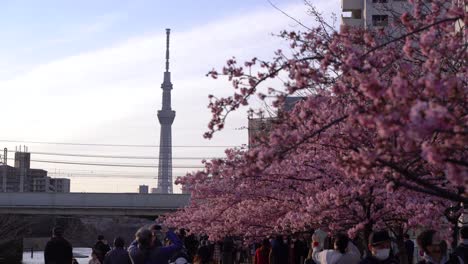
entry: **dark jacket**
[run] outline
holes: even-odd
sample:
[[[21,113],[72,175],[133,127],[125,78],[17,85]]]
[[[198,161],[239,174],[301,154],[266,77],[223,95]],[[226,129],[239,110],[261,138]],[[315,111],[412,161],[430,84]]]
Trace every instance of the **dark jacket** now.
[[[104,260],[105,255],[106,255],[111,249],[109,245],[104,243],[103,241],[99,240],[98,240],[95,244],[93,248],[96,253],[99,260],[102,263]]]
[[[408,255],[408,258],[409,264],[411,264],[413,263],[414,247],[414,243],[413,241],[408,239],[404,243],[407,255]]]
[[[466,264],[468,264],[468,244],[460,244],[455,250],[454,254],[461,258],[464,262]]]
[[[284,264],[288,263],[288,246],[284,243],[283,242],[278,240],[274,240],[272,244],[272,247],[270,255],[270,264]]]
[[[158,246],[153,247],[145,251],[141,250],[138,246],[138,242],[134,240],[131,244],[128,249],[129,254],[133,264],[149,264],[147,263],[156,264],[167,264],[170,258],[178,251],[182,248],[182,243],[175,233],[171,231],[167,231],[167,237],[172,243],[171,245],[162,247]]]
[[[128,253],[125,249],[121,248],[114,248],[114,249],[108,252],[105,256],[104,263],[102,264],[131,264],[131,261]]]
[[[209,263],[211,256],[209,247],[205,245],[206,246],[201,246],[198,250],[197,255],[200,257],[201,261],[202,264],[206,264]]]
[[[73,259],[72,246],[67,240],[62,237],[52,237],[47,243],[44,252],[44,258],[45,264],[71,264]]]
[[[222,263],[225,264],[233,264],[234,262],[234,260],[233,255],[235,250],[234,243],[233,239],[229,237],[226,237],[223,242],[222,251]]]
[[[396,257],[392,256],[391,256],[385,260],[380,260],[372,256],[369,256],[365,258],[359,263],[362,264],[398,264],[400,263],[398,259]]]

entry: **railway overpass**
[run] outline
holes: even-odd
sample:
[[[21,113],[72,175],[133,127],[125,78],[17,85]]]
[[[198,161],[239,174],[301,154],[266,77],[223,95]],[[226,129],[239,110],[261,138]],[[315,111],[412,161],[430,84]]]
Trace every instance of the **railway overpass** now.
[[[142,217],[159,215],[176,210],[185,206],[189,203],[190,195],[186,194],[148,194],[126,193],[41,193],[37,192],[25,193],[16,192],[18,193],[0,193],[0,214],[31,215],[92,216],[138,216]]]

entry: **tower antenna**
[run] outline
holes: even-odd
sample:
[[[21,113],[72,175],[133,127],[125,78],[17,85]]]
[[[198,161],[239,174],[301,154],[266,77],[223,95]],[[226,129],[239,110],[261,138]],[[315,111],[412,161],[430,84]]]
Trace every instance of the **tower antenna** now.
[[[170,30],[168,27],[166,30],[166,72],[169,72],[169,51],[170,35]]]

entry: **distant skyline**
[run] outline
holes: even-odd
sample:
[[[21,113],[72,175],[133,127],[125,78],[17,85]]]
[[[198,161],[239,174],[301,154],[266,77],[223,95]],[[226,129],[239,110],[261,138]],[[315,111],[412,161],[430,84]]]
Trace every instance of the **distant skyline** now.
[[[225,130],[209,141],[202,138],[211,114],[207,108],[209,93],[225,97],[233,92],[227,80],[212,80],[204,75],[213,68],[220,69],[228,58],[235,56],[241,61],[256,56],[269,60],[277,48],[285,47],[285,42],[271,34],[284,29],[299,29],[296,24],[264,0],[234,1],[152,1],[148,0],[116,1],[105,0],[99,1],[28,1],[5,1],[0,4],[0,31],[2,38],[0,45],[0,100],[3,114],[0,126],[0,140],[158,145],[160,128],[156,113],[161,107],[161,84],[163,80],[165,45],[165,28],[171,28],[171,68],[173,85],[172,104],[177,113],[173,128],[173,146],[213,145],[239,145],[247,143],[247,131],[241,128],[247,124],[246,108],[232,115]],[[139,184],[145,184],[155,188],[157,169],[84,166],[32,162],[32,167],[48,169],[50,176],[71,176],[71,191],[76,192],[136,192]],[[97,155],[158,156],[158,148],[26,144],[31,152],[79,153]],[[196,168],[178,168],[201,166],[200,160],[176,159],[186,157],[218,157],[223,155],[223,148],[198,148],[177,147],[173,149],[174,178]],[[33,159],[102,163],[157,164],[157,160],[107,159],[102,158],[43,156],[31,154]],[[315,24],[302,0],[278,0],[272,2],[307,25]],[[312,2],[326,14],[340,12],[340,2],[320,0]],[[92,176],[128,173],[135,178]],[[18,144],[0,141],[0,146],[14,150]]]

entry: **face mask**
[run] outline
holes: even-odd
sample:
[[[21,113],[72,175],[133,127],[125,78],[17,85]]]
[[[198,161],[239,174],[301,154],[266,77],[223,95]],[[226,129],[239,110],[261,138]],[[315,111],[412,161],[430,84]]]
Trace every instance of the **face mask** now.
[[[388,258],[390,253],[390,249],[377,249],[374,255],[377,259],[382,260],[384,260]]]

